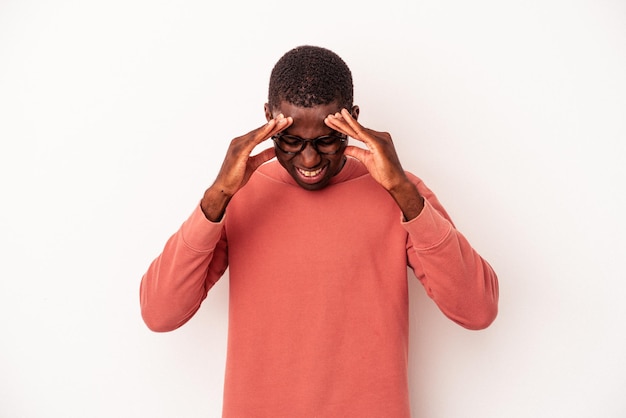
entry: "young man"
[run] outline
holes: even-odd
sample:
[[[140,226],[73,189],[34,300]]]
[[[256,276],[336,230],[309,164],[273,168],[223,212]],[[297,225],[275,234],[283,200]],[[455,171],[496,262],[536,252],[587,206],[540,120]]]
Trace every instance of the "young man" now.
[[[210,289],[229,267],[229,333],[223,409],[224,417],[410,417],[407,366],[408,350],[408,300],[407,265],[411,267],[429,295],[448,318],[469,329],[487,328],[497,314],[498,288],[496,274],[460,234],[433,193],[416,176],[403,170],[389,134],[364,127],[358,123],[359,108],[353,105],[353,84],[350,70],[339,56],[324,48],[303,45],[288,52],[276,63],[270,78],[268,102],[265,106],[266,124],[232,141],[216,181],[206,190],[200,204],[167,243],[161,255],[151,264],[141,283],[141,304],[144,321],[153,331],[171,331],[192,318]],[[271,138],[275,145],[252,157],[253,148]],[[348,136],[363,143],[365,147],[348,146]]]

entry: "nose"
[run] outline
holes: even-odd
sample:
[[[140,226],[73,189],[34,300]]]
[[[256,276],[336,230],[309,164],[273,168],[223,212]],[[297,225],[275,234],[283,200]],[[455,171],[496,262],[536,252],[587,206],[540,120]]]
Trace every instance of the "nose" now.
[[[301,159],[301,163],[304,167],[309,168],[313,168],[317,166],[321,160],[321,156],[310,142],[306,144],[304,149],[300,153]]]

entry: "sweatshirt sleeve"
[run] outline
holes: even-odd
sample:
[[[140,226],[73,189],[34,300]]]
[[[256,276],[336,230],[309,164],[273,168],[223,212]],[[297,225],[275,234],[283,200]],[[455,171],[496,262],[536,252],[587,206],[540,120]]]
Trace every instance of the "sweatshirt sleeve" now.
[[[420,181],[416,179],[418,189],[426,201],[424,208],[417,217],[403,224],[409,235],[407,250],[409,264],[424,287],[427,293],[447,317],[465,328],[476,330],[485,328],[493,322],[497,314],[498,306],[498,279],[493,269],[472,247],[468,241],[455,227],[450,218],[434,194]]]
[[[140,302],[142,318],[150,330],[160,332],[170,331],[180,327],[194,315],[210,289],[223,274],[227,267],[227,248],[223,225],[224,217],[218,224],[207,220],[198,205],[190,216],[182,225],[179,230],[170,237],[161,253],[151,264],[142,278],[140,286]]]

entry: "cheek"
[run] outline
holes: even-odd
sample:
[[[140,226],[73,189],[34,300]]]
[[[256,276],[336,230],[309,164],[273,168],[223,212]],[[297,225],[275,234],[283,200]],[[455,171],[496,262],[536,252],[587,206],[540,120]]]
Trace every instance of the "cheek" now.
[[[331,169],[329,175],[333,176],[339,173],[343,167],[344,164],[346,160],[346,157],[345,157],[342,152],[341,154],[331,159],[330,164]]]
[[[277,150],[276,153],[276,157],[278,162],[286,169],[291,165],[290,163],[291,159],[290,158],[286,158],[285,156],[281,154],[279,150]]]
[[[340,151],[340,152],[332,156],[332,164],[342,166],[344,163],[346,159],[346,157],[343,153],[343,150]]]

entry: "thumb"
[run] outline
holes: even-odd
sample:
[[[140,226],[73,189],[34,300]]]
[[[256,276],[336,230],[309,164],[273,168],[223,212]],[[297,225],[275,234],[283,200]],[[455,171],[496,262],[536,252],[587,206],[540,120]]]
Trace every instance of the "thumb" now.
[[[370,151],[359,147],[353,146],[347,146],[344,151],[344,155],[352,156],[353,157],[362,162],[364,162],[367,156],[370,152]]]
[[[249,162],[252,168],[255,170],[261,165],[266,162],[270,160],[276,156],[275,150],[273,147],[266,149],[259,153],[249,158]]]

